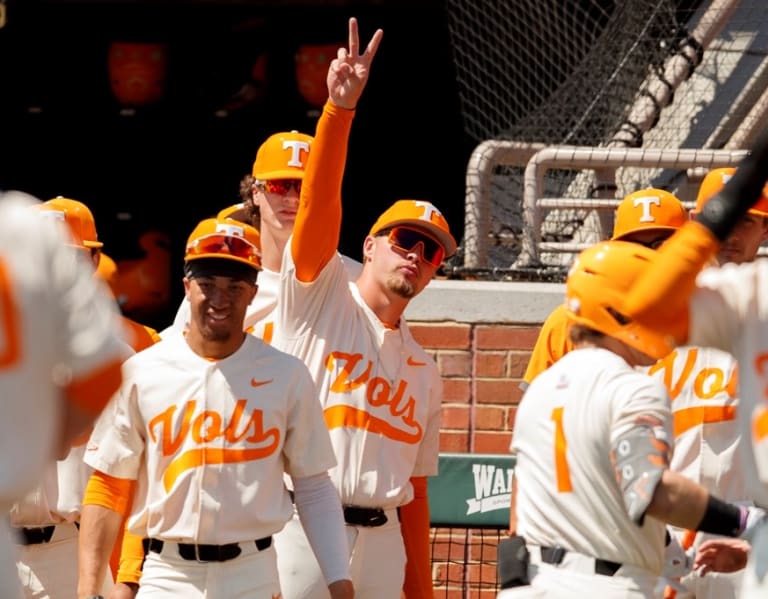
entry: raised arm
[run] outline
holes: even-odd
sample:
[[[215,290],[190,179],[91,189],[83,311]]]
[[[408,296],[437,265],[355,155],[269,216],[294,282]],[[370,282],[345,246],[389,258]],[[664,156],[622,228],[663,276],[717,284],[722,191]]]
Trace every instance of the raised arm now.
[[[339,48],[336,58],[331,62],[327,77],[329,97],[318,122],[315,136],[300,195],[300,202],[291,242],[291,251],[299,280],[307,282],[315,279],[337,250],[341,227],[341,192],[350,131],[355,109],[368,80],[371,64],[383,35],[381,28],[376,31],[363,53],[359,53],[359,38],[357,21],[354,17],[349,19],[349,48]]]

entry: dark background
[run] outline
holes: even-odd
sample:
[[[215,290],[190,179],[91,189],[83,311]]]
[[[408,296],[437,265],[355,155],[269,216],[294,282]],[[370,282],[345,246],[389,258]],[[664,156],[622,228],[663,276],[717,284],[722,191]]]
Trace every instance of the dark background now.
[[[458,240],[463,234],[465,169],[473,144],[464,136],[446,23],[441,2],[323,2],[63,0],[7,0],[7,25],[0,30],[1,87],[0,100],[0,188],[24,190],[45,200],[58,194],[81,200],[92,208],[106,252],[117,260],[138,257],[137,235],[151,227],[171,234],[173,263],[171,313],[181,298],[180,263],[184,240],[196,222],[239,200],[238,183],[250,170],[257,146],[272,132],[295,129],[313,134],[317,115],[298,93],[294,75],[294,53],[300,44],[346,43],[348,16],[358,17],[363,45],[378,26],[386,32],[354,123],[343,192],[344,206],[341,252],[357,257],[371,222],[394,200],[407,197],[430,199],[444,212]],[[164,42],[168,46],[169,70],[163,100],[126,116],[111,91],[107,66],[107,49],[112,41]],[[229,113],[225,118],[215,115],[249,79],[250,67],[258,53],[266,54],[268,67],[263,99]],[[161,314],[150,324],[163,325],[170,314]]]

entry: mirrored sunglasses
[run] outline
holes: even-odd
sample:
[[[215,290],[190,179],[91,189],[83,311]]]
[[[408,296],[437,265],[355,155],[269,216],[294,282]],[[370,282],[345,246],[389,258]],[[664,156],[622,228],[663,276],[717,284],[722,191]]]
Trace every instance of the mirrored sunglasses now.
[[[287,195],[292,187],[295,189],[297,193],[301,193],[302,183],[302,179],[273,179],[269,180],[263,181],[263,187],[267,192],[282,195]]]
[[[402,226],[398,226],[391,229],[388,236],[388,242],[394,247],[405,252],[414,252],[420,245],[420,254],[423,261],[436,267],[440,266],[445,256],[445,252],[443,246],[436,240],[424,232]]]
[[[230,256],[241,258],[257,266],[260,266],[260,253],[259,249],[247,240],[241,237],[237,236],[222,234],[210,234],[202,237],[196,240],[186,248],[186,257],[209,255],[219,255],[223,257]]]

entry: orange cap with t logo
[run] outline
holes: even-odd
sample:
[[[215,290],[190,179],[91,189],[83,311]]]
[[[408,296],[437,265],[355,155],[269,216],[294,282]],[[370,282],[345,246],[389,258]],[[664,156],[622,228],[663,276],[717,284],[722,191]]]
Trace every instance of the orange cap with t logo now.
[[[704,203],[716,194],[720,192],[736,171],[736,167],[725,167],[714,169],[708,172],[702,181],[698,193],[694,213],[699,213],[703,207]],[[768,217],[768,184],[763,190],[762,195],[748,212],[758,216]]]
[[[450,232],[448,224],[441,212],[430,202],[421,200],[405,199],[396,202],[381,214],[371,229],[369,235],[374,236],[382,230],[401,225],[409,226],[427,231],[440,242],[445,251],[446,257],[451,257],[456,253],[457,245],[456,241]]]
[[[616,209],[612,240],[620,240],[633,233],[646,230],[674,230],[680,228],[688,219],[684,205],[672,194],[664,190],[653,188],[647,188],[629,194],[621,202]]]
[[[296,131],[277,133],[271,136],[259,147],[251,174],[258,180],[281,179],[303,179],[313,137]]]

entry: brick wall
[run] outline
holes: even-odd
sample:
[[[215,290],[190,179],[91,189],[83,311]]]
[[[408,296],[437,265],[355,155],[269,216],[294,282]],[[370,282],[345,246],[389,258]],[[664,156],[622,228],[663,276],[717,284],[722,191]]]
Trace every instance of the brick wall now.
[[[519,386],[541,325],[528,325],[410,322],[409,326],[415,339],[433,355],[443,378],[444,394],[440,450],[448,452],[508,453],[516,409],[522,394]]]

